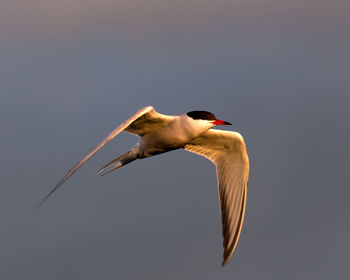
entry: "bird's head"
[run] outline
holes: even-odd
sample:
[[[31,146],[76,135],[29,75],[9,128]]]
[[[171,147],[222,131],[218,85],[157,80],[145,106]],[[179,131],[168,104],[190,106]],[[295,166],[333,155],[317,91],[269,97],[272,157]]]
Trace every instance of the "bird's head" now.
[[[207,126],[209,128],[208,129],[217,125],[231,125],[231,123],[221,120],[217,119],[213,113],[205,111],[192,111],[187,113],[187,116],[191,118],[195,121],[199,123],[203,126]]]

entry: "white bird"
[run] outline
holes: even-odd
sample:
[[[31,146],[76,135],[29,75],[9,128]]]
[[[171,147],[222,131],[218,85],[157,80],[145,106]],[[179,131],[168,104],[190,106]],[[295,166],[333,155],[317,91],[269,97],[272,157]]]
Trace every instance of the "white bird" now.
[[[234,251],[238,241],[242,227],[245,211],[249,170],[249,161],[244,140],[238,132],[210,129],[217,125],[231,125],[230,123],[217,119],[212,113],[205,111],[192,111],[186,114],[175,116],[170,116],[157,113],[151,105],[140,110],[130,118],[117,127],[90,152],[73,167],[42,200],[39,205],[47,199],[74,173],[89,159],[107,143],[123,131],[138,135],[142,138],[131,150],[102,167],[96,174],[106,171],[104,175],[137,159],[142,159],[166,152],[182,148],[205,157],[210,160],[216,165],[219,199],[221,207],[222,229],[224,252],[222,266],[228,262]]]

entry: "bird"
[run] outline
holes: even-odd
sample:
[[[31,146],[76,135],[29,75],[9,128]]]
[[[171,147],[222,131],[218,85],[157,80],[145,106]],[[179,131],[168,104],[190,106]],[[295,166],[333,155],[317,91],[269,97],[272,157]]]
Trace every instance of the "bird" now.
[[[244,139],[240,133],[232,131],[212,129],[216,125],[231,125],[231,123],[217,119],[214,114],[206,111],[193,111],[180,115],[166,115],[156,112],[152,106],[148,106],[139,110],[131,117],[118,126],[93,149],[74,165],[46,196],[40,202],[39,207],[87,161],[92,157],[106,144],[123,131],[138,135],[141,139],[130,150],[107,164],[97,171],[96,174],[105,175],[137,159],[142,159],[174,150],[181,149],[200,155],[210,160],[216,167],[222,227],[223,247],[224,248],[222,266],[227,264],[236,248],[241,231],[245,213],[249,172],[249,160]]]

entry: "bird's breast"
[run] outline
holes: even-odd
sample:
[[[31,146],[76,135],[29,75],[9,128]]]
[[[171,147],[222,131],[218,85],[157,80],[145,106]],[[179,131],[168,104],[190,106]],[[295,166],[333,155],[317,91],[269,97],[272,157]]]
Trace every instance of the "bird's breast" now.
[[[158,154],[181,148],[183,148],[188,142],[192,140],[192,136],[185,132],[179,129],[163,129],[163,130],[150,133],[145,135],[141,138],[140,149],[140,153],[141,157],[147,157]]]

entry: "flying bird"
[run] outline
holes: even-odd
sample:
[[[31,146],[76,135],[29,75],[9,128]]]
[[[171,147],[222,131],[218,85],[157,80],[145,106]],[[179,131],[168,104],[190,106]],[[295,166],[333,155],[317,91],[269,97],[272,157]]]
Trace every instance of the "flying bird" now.
[[[231,125],[230,123],[217,119],[214,114],[206,111],[192,111],[182,115],[172,116],[157,113],[151,105],[139,110],[139,111],[116,128],[70,170],[44,198],[39,205],[43,204],[56,190],[88,160],[107,143],[123,131],[140,136],[140,141],[124,154],[118,157],[98,170],[96,174],[104,175],[125,165],[137,159],[141,159],[181,148],[200,155],[212,161],[216,166],[222,225],[223,245],[224,249],[222,266],[226,265],[235,250],[241,231],[245,212],[249,169],[249,161],[244,140],[238,132],[211,129],[217,125]]]

